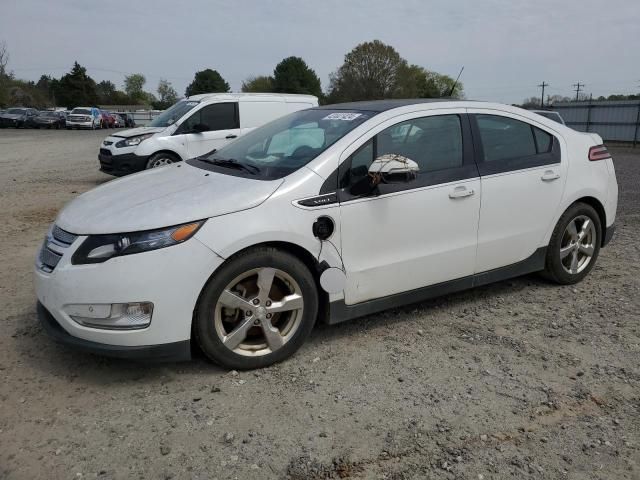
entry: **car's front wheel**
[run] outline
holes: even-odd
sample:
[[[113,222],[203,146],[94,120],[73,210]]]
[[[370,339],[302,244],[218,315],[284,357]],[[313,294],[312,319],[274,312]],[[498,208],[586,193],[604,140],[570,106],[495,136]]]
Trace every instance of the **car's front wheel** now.
[[[146,165],[146,169],[156,168],[178,162],[180,160],[175,156],[166,152],[160,152],[151,156],[148,161]]]
[[[245,252],[230,260],[216,272],[203,291],[194,318],[194,334],[197,342],[207,357],[226,368],[240,369],[261,368],[286,359],[299,349],[313,328],[318,310],[318,292],[313,276],[304,263],[291,254],[269,247],[264,247]]]
[[[547,251],[545,271],[545,275],[552,280],[561,284],[573,284],[582,280],[594,266],[599,253],[602,235],[602,228],[599,216],[593,207],[584,203],[576,203],[565,212],[559,220],[552,234]]]

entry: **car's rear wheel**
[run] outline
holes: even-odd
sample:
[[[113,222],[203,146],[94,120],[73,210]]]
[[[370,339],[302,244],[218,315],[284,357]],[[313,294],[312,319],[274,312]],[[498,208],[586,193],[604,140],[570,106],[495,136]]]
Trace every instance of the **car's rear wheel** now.
[[[260,248],[239,255],[224,265],[216,272],[203,291],[194,317],[194,336],[206,356],[217,363],[228,368],[239,369],[261,368],[286,359],[299,349],[310,333],[315,322],[318,306],[318,294],[314,278],[304,263],[294,256],[273,248]]]
[[[572,284],[581,281],[590,271],[594,266],[599,253],[602,235],[602,228],[599,216],[592,206],[582,203],[576,203],[565,212],[559,220],[554,230],[547,250],[545,275],[552,280],[561,284]]]
[[[171,154],[167,152],[160,152],[151,156],[147,162],[146,169],[156,168],[168,165],[174,163],[178,162],[180,160],[176,156]]]

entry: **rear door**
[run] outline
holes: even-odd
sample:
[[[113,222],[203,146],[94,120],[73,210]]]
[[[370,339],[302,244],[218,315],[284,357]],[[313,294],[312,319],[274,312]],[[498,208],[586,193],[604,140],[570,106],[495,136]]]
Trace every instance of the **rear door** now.
[[[195,112],[181,124],[175,135],[183,134],[189,158],[200,156],[213,150],[220,148],[233,139],[240,135],[240,122],[237,102],[225,102],[223,103],[215,103],[207,105]],[[195,124],[202,128],[203,132],[193,133]]]
[[[482,188],[482,197],[478,235],[478,249],[475,269],[477,273],[513,264],[528,258],[541,246],[559,207],[566,179],[567,162],[562,160],[562,152],[565,148],[559,136],[546,127],[514,114],[492,110],[469,109]]]

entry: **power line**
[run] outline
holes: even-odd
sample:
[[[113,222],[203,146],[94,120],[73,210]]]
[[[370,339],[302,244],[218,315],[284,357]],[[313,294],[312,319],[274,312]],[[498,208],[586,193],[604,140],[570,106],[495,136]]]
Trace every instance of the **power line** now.
[[[576,94],[576,101],[580,100],[579,99],[579,93],[581,90],[585,85],[586,84],[581,84],[580,82],[576,82],[578,83],[572,85],[577,88],[575,88]]]
[[[544,81],[540,84],[537,86],[542,88],[541,97],[540,108],[543,109],[544,107],[544,97],[545,87],[549,86],[549,84]]]

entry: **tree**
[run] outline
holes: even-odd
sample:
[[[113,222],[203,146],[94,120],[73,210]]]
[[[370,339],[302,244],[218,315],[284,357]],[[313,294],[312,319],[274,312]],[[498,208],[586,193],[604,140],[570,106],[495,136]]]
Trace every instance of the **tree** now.
[[[343,65],[330,76],[329,100],[334,101],[352,101],[391,98],[398,87],[400,72],[407,68],[407,63],[394,48],[377,40],[366,42],[358,45],[345,56]]]
[[[73,108],[77,106],[88,106],[96,104],[98,100],[95,81],[86,73],[86,69],[74,61],[74,65],[70,72],[63,76],[57,84],[53,92],[58,105],[66,106],[68,108]]]
[[[172,105],[178,100],[178,96],[177,92],[173,87],[170,82],[164,79],[160,79],[157,89],[159,100],[154,103],[153,106],[156,109],[162,110],[166,109]]]
[[[274,81],[273,77],[267,76],[256,76],[254,77],[250,77],[243,81],[241,89],[242,92],[261,93],[268,93],[274,91]]]
[[[304,60],[299,57],[292,56],[282,60],[274,69],[273,80],[274,91],[282,93],[293,93],[314,95],[319,97],[322,93],[320,80],[314,70],[310,69]]]
[[[126,94],[130,97],[132,101],[137,102],[147,102],[147,96],[143,89],[146,82],[145,76],[141,74],[132,74],[125,76],[124,80],[125,90]]]
[[[219,73],[218,71],[210,69],[204,69],[206,70],[196,72],[194,79],[191,84],[187,86],[185,93],[186,96],[190,96],[204,93],[229,92],[229,85]]]
[[[113,98],[115,94],[116,90],[116,85],[112,82],[107,80],[103,80],[96,85],[96,90],[98,98],[98,103],[105,105],[114,105]]]
[[[7,70],[7,67],[9,59],[9,54],[7,49],[6,42],[2,41],[0,44],[0,106],[4,106],[8,104],[9,100],[9,92],[8,92],[11,76]]]

